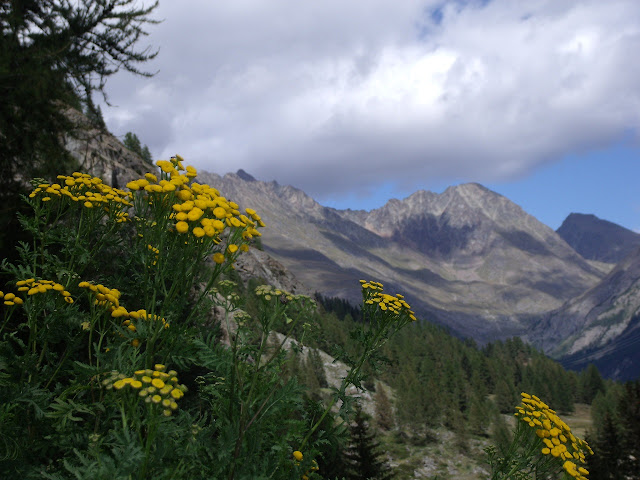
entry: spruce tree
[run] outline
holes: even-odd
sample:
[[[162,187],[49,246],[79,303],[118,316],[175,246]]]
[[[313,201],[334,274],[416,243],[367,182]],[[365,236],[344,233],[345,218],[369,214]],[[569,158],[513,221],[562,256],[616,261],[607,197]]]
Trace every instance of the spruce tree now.
[[[350,428],[351,440],[350,445],[346,453],[349,474],[348,480],[387,480],[393,478],[393,474],[383,457],[379,444],[375,438],[375,434],[371,431],[366,414],[362,411],[362,407],[357,405],[354,421]]]

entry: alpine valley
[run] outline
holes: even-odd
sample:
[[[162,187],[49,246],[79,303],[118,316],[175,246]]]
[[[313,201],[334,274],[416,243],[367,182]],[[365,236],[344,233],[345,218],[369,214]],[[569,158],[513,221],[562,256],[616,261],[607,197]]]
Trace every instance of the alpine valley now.
[[[403,200],[392,199],[383,207],[370,211],[338,210],[322,206],[298,188],[257,180],[245,171],[223,175],[200,172],[199,178],[237,201],[241,207],[258,208],[269,228],[264,229],[262,240],[265,251],[285,266],[310,290],[329,297],[341,297],[357,305],[360,301],[359,278],[382,281],[390,291],[403,292],[420,317],[446,327],[457,336],[471,338],[481,344],[494,340],[520,336],[573,369],[581,369],[594,362],[607,377],[624,380],[640,376],[640,355],[636,353],[640,338],[640,235],[591,215],[571,214],[557,233],[506,198],[478,184],[472,183],[451,187],[440,194],[420,190]]]
[[[317,292],[326,297],[340,297],[357,306],[361,301],[359,279],[381,281],[389,292],[402,292],[421,319],[442,325],[456,336],[472,339],[481,344],[518,335],[571,368],[581,370],[592,362],[608,377],[621,380],[638,378],[640,369],[640,235],[591,215],[571,214],[556,233],[508,199],[474,182],[451,187],[440,194],[419,190],[403,200],[392,199],[381,208],[370,211],[337,210],[323,206],[297,188],[257,180],[242,169],[222,176],[199,170],[198,181],[212,185],[245,208],[257,209],[268,227],[261,232],[264,251],[283,267],[283,276],[292,274],[309,293]],[[106,131],[86,128],[66,145],[81,167],[115,185],[123,185],[150,168]]]

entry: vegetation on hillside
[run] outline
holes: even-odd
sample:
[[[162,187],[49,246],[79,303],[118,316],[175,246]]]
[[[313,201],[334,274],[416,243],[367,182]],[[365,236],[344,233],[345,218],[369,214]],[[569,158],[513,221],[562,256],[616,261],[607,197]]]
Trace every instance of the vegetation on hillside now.
[[[0,326],[0,468],[3,478],[316,478],[322,450],[345,429],[353,402],[346,389],[362,382],[362,369],[391,337],[416,318],[402,296],[385,294],[381,283],[362,281],[362,316],[367,320],[352,332],[351,350],[340,359],[348,365],[347,375],[324,403],[307,401],[295,376],[282,375],[288,356],[287,340],[293,331],[307,332],[315,301],[261,284],[252,289],[252,315],[243,309],[245,298],[231,279],[235,260],[259,235],[264,224],[255,210],[238,211],[238,205],[222,196],[215,188],[194,182],[197,172],[178,157],[158,163],[160,174],[150,173],[127,185],[128,191],[113,188],[87,174],[59,175],[57,184],[37,181],[27,199],[33,215],[21,217],[22,225],[33,234],[33,242],[18,245],[20,262],[2,264],[11,277],[10,290],[0,292],[2,319]],[[222,318],[211,317],[215,306],[222,310]],[[288,332],[274,340],[273,330]]]

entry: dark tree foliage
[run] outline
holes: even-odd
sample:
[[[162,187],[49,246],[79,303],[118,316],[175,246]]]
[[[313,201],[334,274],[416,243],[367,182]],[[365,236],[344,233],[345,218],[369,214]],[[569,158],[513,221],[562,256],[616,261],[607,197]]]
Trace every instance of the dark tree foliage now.
[[[123,143],[127,148],[140,156],[146,163],[152,164],[152,156],[149,149],[147,145],[142,146],[141,142],[136,134],[131,132],[127,132],[124,138]]]
[[[369,426],[367,417],[360,406],[357,406],[354,421],[350,428],[351,437],[351,441],[346,453],[349,475],[346,477],[350,480],[387,480],[393,478],[393,473],[383,457],[383,453],[380,449],[380,446]]]
[[[361,312],[359,307],[355,307],[347,300],[337,297],[326,297],[317,292],[316,291],[315,296],[316,301],[323,307],[326,312],[335,313],[339,319],[343,319],[348,315],[357,322],[362,322],[362,317]]]
[[[320,452],[317,460],[320,472],[323,478],[330,479],[341,479],[346,478],[348,474],[347,470],[348,466],[345,454],[346,447],[349,439],[349,432],[344,423],[339,422],[337,417],[333,412],[329,412],[323,420],[320,426],[314,433],[310,439],[318,443]],[[322,403],[311,398],[307,397],[305,400],[305,410],[309,420],[310,425],[322,415],[324,411],[324,407]]]
[[[0,216],[2,232],[16,230],[13,216],[18,207],[17,198],[29,179],[36,177],[49,178],[73,168],[73,161],[64,147],[64,137],[72,132],[74,126],[65,110],[68,106],[93,106],[91,96],[93,92],[100,92],[106,100],[105,87],[107,78],[122,69],[143,76],[152,75],[139,69],[138,65],[155,57],[157,52],[146,49],[136,50],[135,45],[146,33],[142,28],[148,23],[158,23],[149,17],[157,3],[141,8],[135,0],[100,0],[86,1],[64,0],[0,0],[0,146],[0,168],[0,203],[3,207]],[[0,241],[0,248],[6,249],[13,240],[4,236]]]
[[[630,382],[613,395],[597,395],[594,401],[592,412],[594,431],[590,436],[590,443],[595,453],[588,459],[590,473],[589,477],[593,480],[608,479],[640,479],[640,381]]]
[[[598,392],[605,392],[605,384],[597,368],[594,364],[589,364],[587,368],[581,372],[578,377],[578,392],[579,398],[582,402],[591,404]]]
[[[59,170],[59,165],[51,165],[65,157],[61,139],[71,128],[62,107],[74,103],[79,97],[83,104],[92,105],[91,92],[98,91],[106,97],[105,88],[107,78],[122,69],[143,76],[151,75],[139,69],[138,65],[155,57],[156,53],[148,49],[136,50],[135,45],[146,32],[142,29],[146,23],[157,23],[148,16],[157,7],[157,2],[147,7],[139,7],[134,0],[96,0],[89,2],[79,2],[68,0],[11,0],[0,3],[0,25],[2,36],[0,51],[0,136],[2,143],[3,178],[13,180],[16,173],[32,176]]]
[[[594,455],[587,458],[588,464],[589,475],[592,480],[614,480],[623,478],[621,465],[622,457],[622,452],[620,446],[620,437],[615,424],[611,415],[607,413],[604,417],[603,422],[599,427],[595,437],[589,437],[587,440],[594,451]]]

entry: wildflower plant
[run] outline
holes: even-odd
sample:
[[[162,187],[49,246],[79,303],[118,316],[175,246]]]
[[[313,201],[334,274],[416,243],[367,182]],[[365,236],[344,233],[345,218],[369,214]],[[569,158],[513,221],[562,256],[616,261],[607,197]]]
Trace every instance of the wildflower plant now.
[[[20,219],[33,240],[17,246],[21,261],[1,266],[10,279],[0,296],[0,476],[10,478],[219,478],[318,478],[316,456],[319,425],[336,402],[347,403],[346,387],[360,384],[362,367],[395,331],[416,318],[402,297],[385,295],[377,282],[362,282],[367,322],[356,335],[358,354],[348,360],[351,368],[319,419],[305,415],[303,388],[283,374],[292,335],[302,329],[297,341],[302,342],[316,303],[311,298],[268,286],[256,288],[257,309],[252,316],[244,310],[246,297],[238,293],[238,286],[229,280],[235,260],[257,240],[265,224],[255,209],[243,210],[214,187],[197,182],[197,171],[179,156],[156,163],[159,169],[127,184],[126,190],[110,187],[100,179],[80,172],[58,177],[56,184],[37,179],[26,200],[34,214]],[[221,325],[211,321],[211,313],[215,306],[224,313]]]
[[[594,454],[587,442],[573,434],[570,427],[545,403],[537,396],[522,392],[522,404],[515,408],[516,425],[512,442],[504,451],[498,452],[495,447],[489,447],[487,451],[489,462],[493,472],[492,480],[517,478],[524,479],[538,479],[555,478],[587,480],[589,472],[585,467],[587,455]]]

